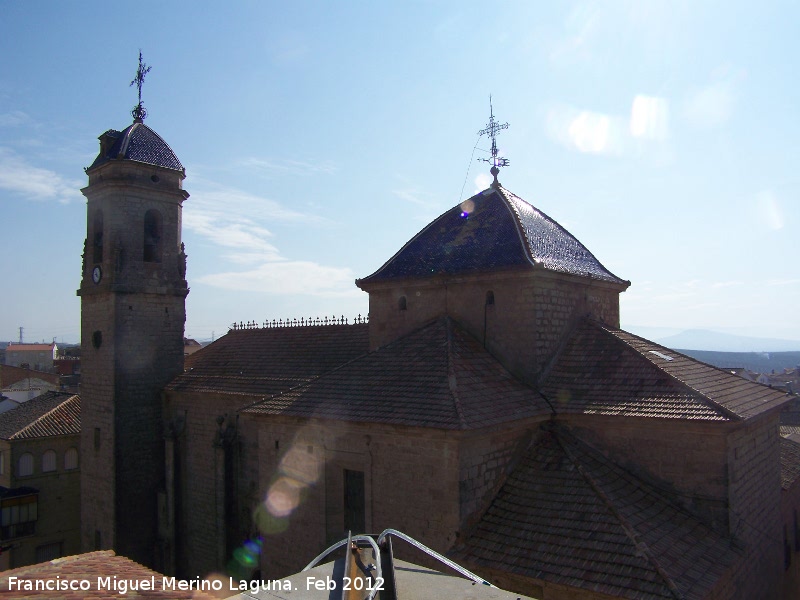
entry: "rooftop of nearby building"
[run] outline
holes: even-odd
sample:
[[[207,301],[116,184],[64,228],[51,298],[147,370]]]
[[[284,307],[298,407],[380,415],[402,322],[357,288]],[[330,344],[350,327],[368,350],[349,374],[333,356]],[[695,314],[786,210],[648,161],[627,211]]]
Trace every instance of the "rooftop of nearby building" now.
[[[55,385],[59,384],[59,373],[50,373],[21,367],[17,367],[9,365],[0,365],[0,387],[7,387],[26,379],[39,379]]]
[[[80,434],[80,396],[68,393],[50,391],[34,398],[2,414],[0,421],[0,439],[11,440],[76,434]]]
[[[444,213],[421,231],[375,273],[357,281],[357,285],[401,278],[422,278],[445,274],[458,275],[472,272],[542,268],[551,271],[614,283],[627,288],[630,282],[625,281],[610,272],[573,236],[551,218],[498,184],[481,192]]]
[[[105,137],[108,143],[104,146],[101,142],[101,148],[106,147],[105,152],[101,151],[87,171],[113,160],[130,160],[175,170],[182,171],[183,166],[169,145],[154,131],[144,124],[135,122],[120,132],[112,129],[107,131],[101,136],[101,141]]]
[[[18,568],[6,571],[0,574],[0,597],[23,599],[34,598],[53,600],[81,600],[89,598],[162,598],[174,600],[205,599],[214,598],[210,594],[197,591],[183,591],[179,589],[165,589],[163,585],[163,575],[125,557],[116,555],[112,550],[92,552],[55,559],[51,561]],[[126,589],[125,595],[112,585],[121,581],[137,584],[154,582],[154,589]],[[87,582],[90,589],[60,589],[51,587],[58,582]],[[38,581],[42,589],[47,581],[53,582],[50,589],[27,590],[27,586],[34,587]],[[108,585],[100,579],[109,579]]]
[[[55,343],[46,344],[30,343],[15,343],[11,342],[6,348],[6,352],[32,352],[36,351],[43,352],[51,352],[57,347]]]
[[[539,393],[518,381],[475,339],[449,318],[441,318],[398,340],[347,363],[324,375],[284,393],[264,400],[242,411],[251,414],[278,414],[362,422],[373,422],[442,429],[470,429],[490,426],[509,421],[552,414],[552,409]]]
[[[455,551],[454,558],[469,568],[487,568],[615,596],[653,600],[663,598],[703,598],[734,561],[736,555],[729,540],[711,529],[666,497],[663,492],[634,476],[576,438],[565,427],[551,427],[541,433],[509,476],[481,519]]]

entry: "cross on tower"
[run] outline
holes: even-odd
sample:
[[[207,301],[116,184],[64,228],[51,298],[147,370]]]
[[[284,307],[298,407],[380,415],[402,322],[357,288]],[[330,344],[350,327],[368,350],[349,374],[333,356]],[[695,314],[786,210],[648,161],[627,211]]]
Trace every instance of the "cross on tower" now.
[[[140,49],[139,54],[139,62],[136,77],[130,82],[130,86],[136,85],[138,89],[138,104],[133,109],[131,113],[134,118],[134,122],[143,122],[147,115],[147,112],[143,106],[142,99],[142,88],[145,77],[151,69],[151,67],[146,65],[143,61],[142,53]]]
[[[492,141],[491,154],[491,159],[481,158],[482,161],[493,164],[490,171],[494,177],[493,186],[497,186],[498,182],[497,177],[499,173],[499,168],[510,165],[509,160],[503,157],[498,157],[498,151],[496,143],[496,136],[500,131],[509,127],[509,123],[498,123],[494,118],[491,98],[490,94],[490,120],[486,127],[477,133],[480,136],[487,135],[491,137]]]

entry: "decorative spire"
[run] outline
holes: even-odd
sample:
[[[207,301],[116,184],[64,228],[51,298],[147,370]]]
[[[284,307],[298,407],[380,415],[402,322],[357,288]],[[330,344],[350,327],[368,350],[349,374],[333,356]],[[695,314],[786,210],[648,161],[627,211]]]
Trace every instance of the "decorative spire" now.
[[[496,187],[499,185],[497,177],[499,173],[499,168],[510,165],[509,160],[503,157],[498,157],[498,151],[496,143],[496,136],[500,131],[509,127],[509,123],[498,123],[495,119],[493,113],[492,101],[490,96],[490,120],[488,124],[485,128],[478,132],[478,136],[486,135],[490,136],[492,141],[491,154],[491,159],[485,158],[479,159],[485,162],[493,164],[490,171],[494,178],[492,186]]]
[[[139,62],[136,77],[130,82],[130,86],[136,85],[138,89],[138,103],[131,112],[135,123],[142,123],[147,116],[147,112],[144,107],[142,101],[142,88],[145,77],[150,71],[151,67],[146,65],[143,61],[141,49],[139,52]]]

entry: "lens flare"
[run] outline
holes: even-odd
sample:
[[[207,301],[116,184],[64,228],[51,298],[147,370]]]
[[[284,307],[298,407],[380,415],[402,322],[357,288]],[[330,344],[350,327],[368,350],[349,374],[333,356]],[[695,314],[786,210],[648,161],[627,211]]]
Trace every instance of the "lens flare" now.
[[[304,486],[300,481],[284,476],[281,477],[272,484],[267,494],[265,504],[270,513],[277,517],[285,517],[291,514],[300,503],[301,491]]]

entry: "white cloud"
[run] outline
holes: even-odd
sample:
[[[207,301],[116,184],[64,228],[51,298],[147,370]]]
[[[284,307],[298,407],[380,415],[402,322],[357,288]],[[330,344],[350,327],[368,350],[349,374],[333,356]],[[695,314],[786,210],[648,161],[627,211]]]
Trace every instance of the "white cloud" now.
[[[630,121],[630,133],[634,137],[659,141],[665,140],[668,136],[668,120],[669,112],[667,99],[639,94],[635,96],[632,103]]]
[[[690,91],[686,96],[684,102],[684,117],[695,127],[707,129],[718,127],[728,122],[734,113],[736,101],[736,81],[742,77],[742,72],[733,72],[727,68],[720,68],[711,78],[710,82],[703,86]]]
[[[274,172],[282,174],[302,175],[321,174],[333,175],[338,171],[338,167],[329,161],[315,163],[290,159],[283,159],[261,158],[250,157],[241,161],[241,166],[247,168],[253,168],[265,172]]]
[[[569,148],[585,153],[609,155],[618,155],[623,152],[626,133],[623,118],[597,112],[585,110],[580,110],[570,107],[557,107],[550,110],[547,117],[546,130],[551,139]]]
[[[783,211],[777,197],[771,190],[765,190],[758,193],[756,199],[756,208],[759,221],[768,228],[775,231],[782,229],[785,223]]]
[[[44,201],[53,200],[64,203],[83,198],[79,190],[82,186],[82,182],[78,180],[67,180],[54,171],[34,166],[8,148],[0,148],[0,189],[4,189],[28,199]]]
[[[226,251],[223,257],[228,263],[250,267],[236,271],[232,270],[200,276],[193,281],[228,290],[247,291],[278,295],[308,294],[325,297],[355,296],[361,293],[353,286],[355,275],[349,268],[330,267],[313,262],[287,259],[269,239],[275,236],[261,223],[292,222],[323,224],[328,220],[288,209],[273,200],[206,182],[201,182],[184,208],[183,223],[187,230],[204,237],[213,244]]]
[[[477,193],[486,189],[490,187],[493,182],[493,178],[489,173],[482,172],[476,176],[474,180],[475,188],[473,193]]]
[[[33,119],[28,115],[21,111],[12,111],[8,113],[0,114],[0,127],[10,127],[24,125],[29,125],[34,123]]]
[[[199,277],[194,281],[229,290],[258,292],[277,295],[292,295],[305,294],[323,297],[360,297],[362,292],[354,286],[355,275],[351,269],[324,266],[314,262],[306,261],[277,260],[272,262],[265,262],[252,270],[212,274]]]

